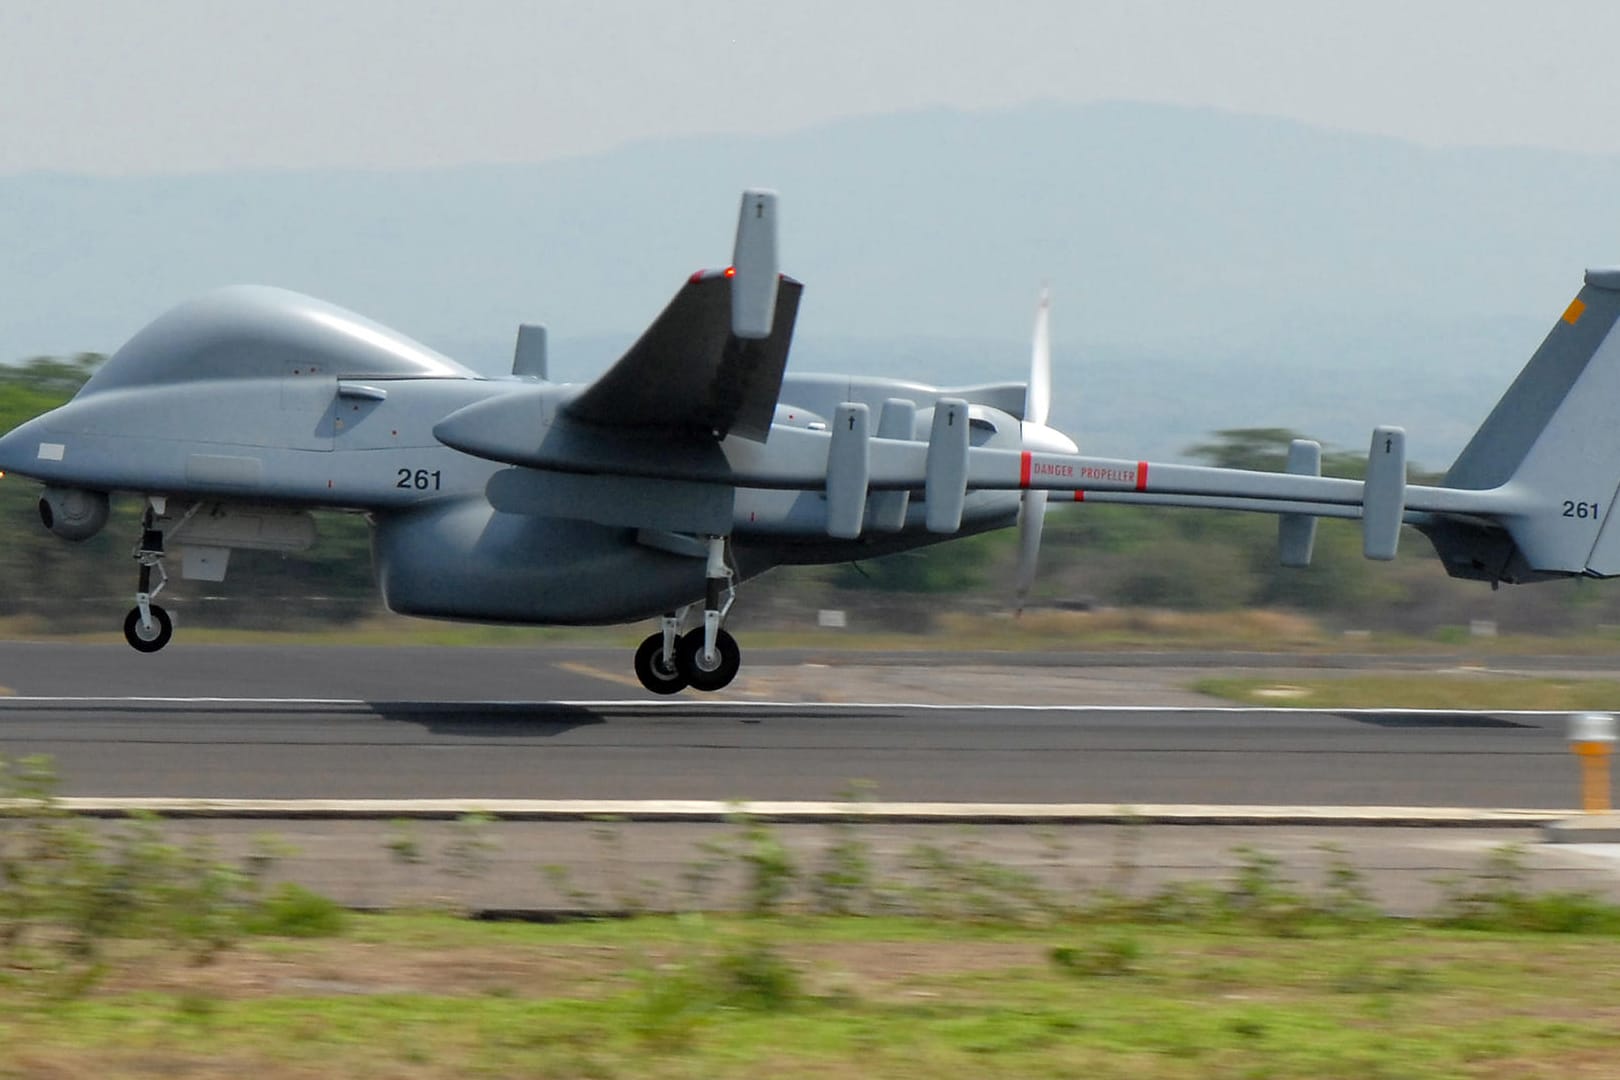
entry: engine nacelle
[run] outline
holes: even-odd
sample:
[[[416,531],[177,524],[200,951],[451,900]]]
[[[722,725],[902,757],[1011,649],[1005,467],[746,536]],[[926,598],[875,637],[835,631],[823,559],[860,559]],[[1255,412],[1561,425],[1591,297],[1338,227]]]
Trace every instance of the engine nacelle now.
[[[45,527],[59,537],[71,541],[84,541],[98,533],[107,523],[109,515],[109,499],[107,493],[82,489],[45,487],[38,502],[40,518]]]

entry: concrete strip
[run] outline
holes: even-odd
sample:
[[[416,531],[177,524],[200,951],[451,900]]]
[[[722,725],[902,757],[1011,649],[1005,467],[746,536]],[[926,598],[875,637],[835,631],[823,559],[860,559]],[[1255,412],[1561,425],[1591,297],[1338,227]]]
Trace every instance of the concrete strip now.
[[[1064,902],[1082,903],[1101,892],[1146,898],[1169,886],[1199,884],[1227,890],[1262,851],[1293,890],[1316,896],[1345,864],[1352,866],[1380,908],[1397,915],[1431,915],[1459,891],[1499,886],[1506,847],[1531,893],[1586,891],[1620,904],[1620,847],[1536,843],[1524,828],[1344,827],[1073,825],[933,825],[868,821],[847,832],[832,831],[826,823],[770,825],[795,870],[786,902],[790,910],[814,909],[816,875],[843,864],[836,846],[848,842],[866,854],[872,883],[938,890],[962,887],[958,871],[920,867],[919,847],[1024,875]],[[707,822],[500,821],[470,829],[457,821],[188,819],[165,822],[163,836],[181,847],[204,841],[218,858],[232,863],[275,855],[270,870],[275,881],[289,880],[356,908],[442,907],[505,915],[544,917],[634,911],[746,910],[752,878],[737,825]],[[99,819],[86,824],[115,834],[121,822]],[[1007,896],[988,883],[980,895]]]
[[[1620,814],[1610,813],[1576,814],[1543,825],[1543,839],[1552,843],[1585,844],[1620,844]]]
[[[643,822],[723,822],[743,813],[760,820],[783,823],[855,821],[900,824],[1150,824],[1212,825],[1526,827],[1547,826],[1571,817],[1574,811],[1550,809],[1366,806],[1143,805],[901,802],[865,803],[786,801],[739,803],[705,800],[523,800],[470,798],[395,800],[116,798],[73,797],[56,800],[63,809],[85,816],[117,817],[144,812],[170,818],[269,819],[284,820],[451,819],[477,812],[508,821],[571,821],[609,819]],[[16,809],[23,803],[0,803],[0,809]]]

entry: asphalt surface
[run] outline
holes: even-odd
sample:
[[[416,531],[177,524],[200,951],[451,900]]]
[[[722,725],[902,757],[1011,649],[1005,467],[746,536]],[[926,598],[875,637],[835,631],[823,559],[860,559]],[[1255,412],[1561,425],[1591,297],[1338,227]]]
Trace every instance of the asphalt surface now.
[[[864,780],[885,800],[1029,802],[1568,807],[1578,800],[1562,717],[1184,709],[995,707],[749,703],[746,698],[659,700],[625,684],[627,658],[606,650],[173,646],[157,656],[141,656],[121,645],[0,643],[0,682],[13,696],[0,699],[0,755],[51,754],[70,795],[305,798],[374,797],[823,799]],[[1060,677],[1045,660],[1029,665],[1023,681]],[[815,683],[841,689],[842,671],[834,664]],[[764,658],[785,670],[804,657],[777,654]],[[1141,705],[1152,705],[1155,687],[1144,680]],[[952,700],[972,704],[970,682]]]

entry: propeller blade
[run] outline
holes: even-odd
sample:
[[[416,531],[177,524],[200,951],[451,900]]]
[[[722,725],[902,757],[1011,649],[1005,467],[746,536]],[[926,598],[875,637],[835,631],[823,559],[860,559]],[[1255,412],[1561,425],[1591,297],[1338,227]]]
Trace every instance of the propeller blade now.
[[[1034,582],[1047,502],[1048,491],[1040,490],[1026,490],[1023,494],[1019,528],[1019,548],[1015,587],[1016,604],[1015,613],[1021,615]]]
[[[1046,427],[1051,401],[1050,295],[1044,285],[1039,295],[1032,337],[1031,367],[1028,385],[1023,429],[1027,446],[1033,436],[1037,442],[1046,442],[1053,435],[1065,443],[1069,441]],[[1034,583],[1048,495],[1047,491],[1027,490],[1023,493],[1019,525],[1019,549],[1015,583],[1016,613],[1021,614]]]
[[[1049,324],[1050,298],[1048,289],[1043,286],[1039,297],[1032,339],[1031,369],[1028,386],[1024,421],[1043,425],[1047,422],[1051,401],[1051,358]]]

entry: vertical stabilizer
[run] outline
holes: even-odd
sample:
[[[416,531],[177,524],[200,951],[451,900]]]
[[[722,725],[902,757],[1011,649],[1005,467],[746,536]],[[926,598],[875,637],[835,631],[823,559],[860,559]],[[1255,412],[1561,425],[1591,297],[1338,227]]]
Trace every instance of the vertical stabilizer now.
[[[1620,269],[1588,270],[1583,288],[1447,473],[1446,487],[1480,490],[1508,487],[1534,509],[1501,518],[1529,569],[1545,573],[1620,573],[1620,524],[1606,530],[1614,539],[1599,545],[1620,481],[1620,427],[1613,415],[1620,398],[1620,336],[1613,333],[1620,316]]]

